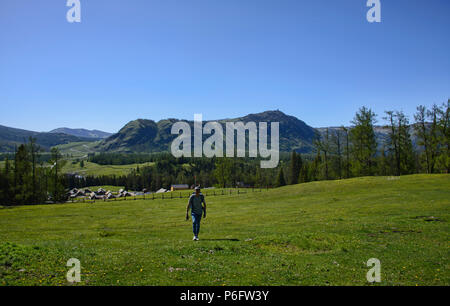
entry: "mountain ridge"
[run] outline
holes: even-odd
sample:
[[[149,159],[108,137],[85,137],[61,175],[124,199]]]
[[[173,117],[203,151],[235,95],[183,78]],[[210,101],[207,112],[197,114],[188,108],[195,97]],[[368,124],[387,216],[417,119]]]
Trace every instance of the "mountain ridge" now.
[[[15,148],[21,144],[26,143],[30,137],[36,138],[36,144],[40,146],[45,150],[49,150],[51,147],[62,144],[66,144],[71,142],[94,141],[98,139],[79,137],[62,133],[57,133],[39,132],[15,128],[0,125],[0,152],[14,152]]]
[[[116,133],[107,138],[102,140],[96,147],[99,151],[106,152],[150,152],[169,151],[172,140],[179,135],[171,135],[171,128],[174,123],[180,121],[187,122],[193,129],[193,120],[187,120],[170,118],[157,121],[146,119],[137,119],[129,122]],[[280,151],[287,151],[295,150],[299,152],[310,152],[312,148],[312,143],[316,130],[296,117],[288,115],[278,110],[265,111],[265,112],[250,114],[240,117],[215,120],[206,120],[202,123],[211,122],[219,122],[224,126],[225,122],[234,122],[241,121],[245,123],[250,121],[257,122],[280,122]],[[205,140],[209,135],[204,135]]]
[[[100,139],[106,138],[112,135],[113,133],[106,132],[99,130],[95,129],[91,130],[82,128],[75,128],[62,127],[51,130],[47,133],[62,133],[79,137],[93,138]]]
[[[173,124],[180,121],[189,123],[192,133],[194,120],[168,118],[157,121],[140,118],[128,122],[116,133],[109,133],[97,130],[61,128],[55,129],[49,132],[38,132],[8,127],[0,125],[0,152],[12,152],[16,146],[27,141],[30,136],[37,139],[37,143],[44,149],[48,150],[53,146],[75,142],[95,142],[92,146],[93,152],[149,153],[158,152],[169,152],[172,141],[179,135],[171,135],[171,129]],[[258,113],[252,113],[240,117],[215,120],[206,120],[202,122],[220,122],[225,130],[225,123],[241,121],[245,123],[250,121],[257,122],[280,122],[280,151],[287,152],[294,150],[300,153],[312,153],[314,137],[319,134],[323,135],[326,129],[333,131],[341,127],[328,127],[314,128],[294,116],[288,115],[279,110],[269,110]],[[375,132],[380,145],[386,138],[389,131],[383,126],[375,126]],[[69,132],[81,135],[89,135],[84,137],[68,134]],[[203,141],[210,136],[203,135]],[[268,127],[270,136],[270,123]]]

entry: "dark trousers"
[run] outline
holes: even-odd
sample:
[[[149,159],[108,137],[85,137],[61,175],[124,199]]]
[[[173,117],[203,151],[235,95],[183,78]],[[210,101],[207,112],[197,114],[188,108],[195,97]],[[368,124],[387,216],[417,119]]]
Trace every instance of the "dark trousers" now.
[[[198,236],[200,229],[200,223],[202,215],[201,214],[191,213],[193,225],[193,230],[194,236]]]

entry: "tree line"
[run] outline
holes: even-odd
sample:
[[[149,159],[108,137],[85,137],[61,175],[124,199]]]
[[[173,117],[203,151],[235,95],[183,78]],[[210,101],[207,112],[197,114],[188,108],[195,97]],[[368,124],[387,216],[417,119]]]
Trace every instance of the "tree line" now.
[[[156,162],[161,160],[170,159],[175,159],[171,154],[166,152],[156,153],[108,153],[102,152],[97,154],[93,153],[89,153],[87,160],[90,162],[96,163],[102,165],[122,165],[143,163],[150,162]],[[185,163],[185,158],[181,157],[178,161],[178,163]]]
[[[311,154],[301,154],[294,152],[280,154],[280,162],[278,167],[273,169],[260,169],[259,159],[241,158],[175,158],[170,153],[144,154],[102,153],[89,155],[87,160],[101,164],[123,164],[147,162],[154,162],[151,166],[137,167],[125,175],[84,176],[64,174],[61,170],[65,162],[58,149],[53,148],[47,158],[43,159],[41,151],[32,137],[28,143],[18,146],[12,160],[6,157],[3,168],[0,167],[0,203],[6,205],[41,203],[47,201],[65,201],[68,188],[106,185],[123,186],[129,190],[139,191],[144,189],[155,191],[161,188],[169,189],[172,184],[181,184],[224,187],[274,187],[320,180],[327,180],[376,175],[401,175],[417,173],[449,173],[450,167],[449,101],[440,105],[434,105],[429,109],[423,106],[417,107],[413,124],[402,111],[389,110],[385,112],[382,119],[387,123],[383,126],[376,126],[377,116],[372,110],[366,107],[360,108],[355,115],[350,127],[325,128],[318,132],[314,141],[315,152]],[[383,129],[384,138],[376,137],[382,133],[379,129]]]
[[[36,140],[30,136],[28,143],[16,147],[14,157],[12,160],[6,157],[3,169],[0,169],[0,204],[5,205],[33,204],[42,203],[46,201],[51,201],[55,202],[62,201],[66,198],[66,193],[65,189],[67,185],[65,178],[61,170],[65,162],[57,148],[52,148],[49,157],[50,158],[41,159],[41,148],[36,144]]]
[[[449,101],[440,105],[434,105],[429,109],[420,105],[414,115],[414,121],[411,125],[408,117],[401,111],[386,111],[383,118],[387,124],[383,126],[375,126],[378,117],[371,109],[364,107],[360,108],[352,121],[352,127],[328,128],[317,134],[314,142],[315,154],[312,160],[305,162],[299,154],[292,152],[290,163],[280,167],[276,182],[278,186],[285,184],[292,184],[318,180],[325,180],[377,175],[401,175],[417,173],[450,173],[450,164]],[[379,128],[387,131],[385,138],[378,141]]]

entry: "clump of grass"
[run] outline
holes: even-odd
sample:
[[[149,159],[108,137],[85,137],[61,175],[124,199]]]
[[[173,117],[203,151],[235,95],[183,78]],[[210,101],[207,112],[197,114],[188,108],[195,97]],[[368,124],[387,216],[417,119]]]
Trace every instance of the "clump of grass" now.
[[[5,285],[12,281],[14,282],[17,278],[19,273],[22,274],[27,271],[27,263],[36,255],[36,251],[40,248],[20,245],[13,243],[8,242],[0,243],[0,279]]]

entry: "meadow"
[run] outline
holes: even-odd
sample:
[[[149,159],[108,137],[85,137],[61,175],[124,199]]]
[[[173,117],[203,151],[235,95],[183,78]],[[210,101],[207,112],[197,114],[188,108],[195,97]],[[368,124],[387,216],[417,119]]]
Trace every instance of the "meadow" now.
[[[124,165],[101,165],[92,162],[84,161],[84,167],[80,167],[80,163],[78,162],[73,164],[71,161],[67,161],[65,165],[62,170],[65,173],[74,173],[85,176],[92,175],[92,176],[111,175],[115,175],[119,176],[122,175],[126,175],[138,167],[152,166],[154,163],[150,162],[144,163],[140,163]]]
[[[68,154],[74,158],[78,158],[87,157],[87,154],[95,152],[95,147],[99,144],[99,140],[95,142],[71,142],[67,144],[63,144],[55,146],[55,147],[59,149],[61,153],[66,155]]]
[[[366,279],[368,258],[378,258],[381,262],[381,285],[450,285],[449,261],[450,175],[437,175],[416,175],[397,177],[368,177],[343,180],[314,182],[242,194],[207,196],[207,218],[202,220],[200,241],[192,241],[191,221],[184,221],[187,198],[85,203],[7,207],[0,208],[0,285],[69,285],[66,279],[66,262],[72,257],[81,261],[81,281],[78,285],[363,285],[370,285]]]

